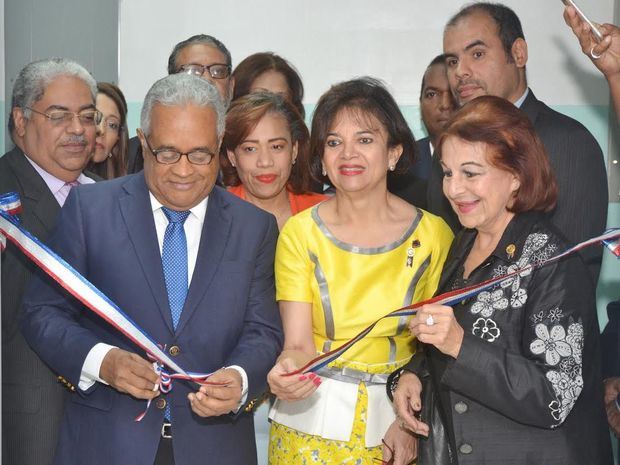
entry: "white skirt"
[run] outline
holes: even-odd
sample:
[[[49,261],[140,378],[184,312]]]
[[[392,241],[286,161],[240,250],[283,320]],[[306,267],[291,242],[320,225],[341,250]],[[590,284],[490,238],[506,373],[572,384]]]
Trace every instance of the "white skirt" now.
[[[306,434],[318,436],[327,439],[348,442],[351,436],[358,390],[358,384],[322,377],[322,382],[318,389],[309,397],[300,401],[290,402],[277,399],[269,413],[270,420]],[[367,447],[375,447],[381,444],[381,440],[396,417],[392,404],[386,393],[386,386],[382,384],[371,384],[367,386],[368,396],[368,404],[365,442]]]

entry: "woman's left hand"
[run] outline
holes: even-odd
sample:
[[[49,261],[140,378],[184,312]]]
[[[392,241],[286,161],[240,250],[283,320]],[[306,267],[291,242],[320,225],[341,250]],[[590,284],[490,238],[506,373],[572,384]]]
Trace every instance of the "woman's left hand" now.
[[[390,426],[387,431],[384,438],[383,453],[383,464],[407,465],[413,461],[417,456],[417,439],[414,434],[409,431],[400,424],[399,420],[395,420]]]
[[[456,359],[459,354],[463,339],[464,330],[456,320],[453,311],[451,307],[434,304],[429,304],[421,307],[409,323],[409,328],[411,332],[420,341],[434,346],[443,353],[451,356]]]

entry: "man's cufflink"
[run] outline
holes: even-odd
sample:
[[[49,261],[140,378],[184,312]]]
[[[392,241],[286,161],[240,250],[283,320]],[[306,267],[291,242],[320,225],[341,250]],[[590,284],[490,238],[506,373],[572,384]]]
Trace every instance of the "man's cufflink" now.
[[[256,404],[258,399],[255,398],[250,401],[244,409],[244,412],[250,413],[253,411],[254,407]]]
[[[58,375],[57,378],[58,382],[62,383],[67,389],[73,392],[75,392],[76,389],[74,385],[73,385],[62,376]]]

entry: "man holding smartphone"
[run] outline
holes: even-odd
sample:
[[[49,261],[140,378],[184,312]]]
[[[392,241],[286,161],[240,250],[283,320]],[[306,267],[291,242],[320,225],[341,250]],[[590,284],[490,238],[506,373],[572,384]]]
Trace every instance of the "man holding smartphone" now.
[[[557,206],[550,216],[551,221],[564,233],[571,242],[577,243],[602,233],[606,225],[608,202],[607,176],[602,151],[592,134],[579,122],[553,110],[536,98],[527,83],[526,70],[528,50],[519,18],[510,8],[500,4],[480,2],[466,6],[450,19],[444,30],[444,52],[449,83],[458,105],[461,106],[481,95],[495,95],[509,100],[526,113],[544,144],[557,180],[559,191]],[[440,194],[442,187],[441,177],[431,178],[429,185],[429,210],[445,218],[451,218],[454,214],[444,197]],[[595,284],[598,279],[602,257],[602,248],[590,248],[581,254],[588,265]]]

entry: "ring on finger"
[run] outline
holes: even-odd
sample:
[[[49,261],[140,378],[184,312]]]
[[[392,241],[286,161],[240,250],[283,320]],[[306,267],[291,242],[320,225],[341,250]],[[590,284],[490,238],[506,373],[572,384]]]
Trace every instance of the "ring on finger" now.
[[[602,56],[600,55],[596,55],[594,52],[594,45],[589,52],[590,57],[594,60],[598,59]]]
[[[435,324],[434,319],[432,315],[433,314],[429,314],[426,319],[426,325],[429,326],[433,326]]]

